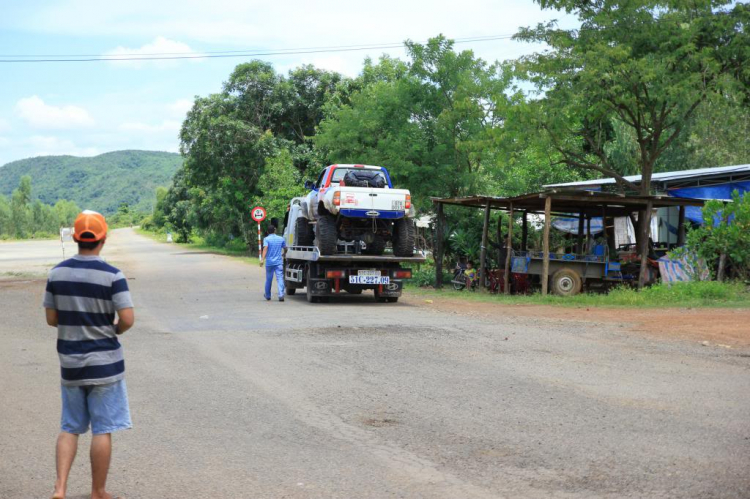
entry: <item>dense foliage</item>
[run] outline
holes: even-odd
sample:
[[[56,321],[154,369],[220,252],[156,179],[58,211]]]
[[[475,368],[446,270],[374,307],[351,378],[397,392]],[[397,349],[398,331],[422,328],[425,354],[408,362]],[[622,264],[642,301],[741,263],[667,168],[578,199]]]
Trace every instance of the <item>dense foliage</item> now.
[[[154,203],[154,192],[157,186],[169,186],[172,177],[182,162],[182,158],[177,154],[162,152],[140,151],[116,151],[93,157],[45,156],[11,162],[0,168],[0,194],[8,196],[25,174],[34,178],[34,198],[46,204],[54,204],[60,199],[69,199],[85,209],[91,209],[107,215],[114,215],[122,203],[126,203],[135,211],[150,211]]]
[[[411,189],[419,213],[432,213],[431,196],[512,195],[538,190],[545,184],[609,175],[619,179],[619,189],[649,193],[652,172],[750,162],[750,148],[745,137],[750,130],[750,42],[747,31],[750,9],[746,4],[714,0],[647,0],[629,1],[539,0],[540,7],[566,10],[579,18],[579,29],[562,30],[554,23],[519,30],[517,40],[546,43],[546,50],[514,61],[486,62],[467,50],[458,52],[451,41],[439,35],[425,44],[406,42],[407,59],[366,60],[359,76],[352,79],[305,65],[282,76],[264,61],[238,65],[219,93],[196,99],[179,136],[185,163],[152,215],[153,226],[170,228],[187,240],[196,230],[207,240],[243,239],[252,248],[256,236],[248,214],[253,204],[265,205],[273,219],[280,217],[289,198],[301,194],[302,180],[316,177],[325,164],[350,162],[387,165],[397,186]],[[476,210],[447,210],[446,243],[454,258],[461,254],[477,260],[481,236],[481,214]],[[637,187],[622,177],[642,173],[644,181]],[[492,227],[507,225],[493,213]],[[491,240],[499,242],[501,231],[492,231]]]
[[[47,237],[59,234],[60,227],[71,227],[80,210],[74,201],[58,200],[54,206],[43,203],[38,199],[33,200],[32,180],[31,176],[24,176],[19,179],[18,187],[12,191],[10,199],[0,194],[0,239],[14,238]]]
[[[750,196],[741,197],[735,190],[732,197],[732,202],[727,204],[716,200],[709,201],[703,209],[704,225],[695,228],[688,233],[687,246],[688,250],[704,258],[712,269],[716,269],[718,279],[722,280],[727,275],[750,282]]]

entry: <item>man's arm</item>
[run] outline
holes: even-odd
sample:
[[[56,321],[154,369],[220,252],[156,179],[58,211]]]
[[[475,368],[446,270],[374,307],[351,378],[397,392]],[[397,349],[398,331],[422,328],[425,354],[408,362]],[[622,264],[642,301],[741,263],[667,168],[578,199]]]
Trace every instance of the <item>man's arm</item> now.
[[[118,318],[118,322],[116,326],[116,333],[119,335],[124,333],[131,328],[134,324],[135,319],[134,316],[134,308],[125,308],[117,311]]]
[[[263,265],[262,264],[266,257],[268,249],[268,247],[266,244],[263,248],[261,256],[259,262],[259,264]]]
[[[58,326],[58,314],[56,309],[45,308],[46,318],[47,323],[49,326],[56,327]]]

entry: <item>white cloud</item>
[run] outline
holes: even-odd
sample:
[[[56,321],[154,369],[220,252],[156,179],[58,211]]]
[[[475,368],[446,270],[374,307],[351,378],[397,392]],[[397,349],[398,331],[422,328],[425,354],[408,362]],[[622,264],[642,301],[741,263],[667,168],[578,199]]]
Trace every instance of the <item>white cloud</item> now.
[[[72,141],[54,136],[32,136],[24,141],[25,148],[30,152],[30,156],[63,155],[86,156],[93,156],[99,154],[99,149],[92,147],[78,147]]]
[[[193,105],[193,99],[179,99],[172,103],[167,106],[167,110],[174,116],[180,118],[184,118]]]
[[[59,106],[48,105],[39,96],[35,95],[30,97],[20,99],[16,105],[16,110],[17,114],[34,128],[47,129],[67,129],[93,126],[94,120],[85,108],[71,105]]]
[[[171,120],[164,120],[158,125],[154,125],[138,122],[126,122],[119,126],[120,131],[131,132],[158,133],[165,132],[175,132],[179,131],[181,124],[179,121]]]
[[[4,120],[5,119],[0,118],[0,133],[3,133],[11,131],[11,127],[8,121]]]
[[[111,61],[110,64],[117,66],[133,68],[155,67],[162,68],[176,67],[180,60],[159,59],[149,60],[129,60],[127,59],[143,57],[151,55],[154,57],[167,57],[185,55],[198,55],[188,45],[183,43],[159,36],[152,42],[144,45],[139,48],[128,48],[120,46],[104,54],[108,57],[118,58],[124,60]],[[192,61],[198,61],[201,59],[185,59]],[[163,54],[158,56],[152,54]]]

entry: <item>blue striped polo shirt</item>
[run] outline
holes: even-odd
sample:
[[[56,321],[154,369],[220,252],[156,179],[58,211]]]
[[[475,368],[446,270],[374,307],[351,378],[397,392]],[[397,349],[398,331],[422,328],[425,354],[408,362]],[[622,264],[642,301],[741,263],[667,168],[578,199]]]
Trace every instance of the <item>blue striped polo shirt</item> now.
[[[62,384],[68,386],[98,385],[111,383],[123,379],[125,370],[123,352],[117,337],[114,323],[116,310],[133,307],[126,279],[121,271],[103,261],[100,257],[76,255],[53,268],[49,273],[43,306],[58,311],[58,333],[57,348],[60,360]]]

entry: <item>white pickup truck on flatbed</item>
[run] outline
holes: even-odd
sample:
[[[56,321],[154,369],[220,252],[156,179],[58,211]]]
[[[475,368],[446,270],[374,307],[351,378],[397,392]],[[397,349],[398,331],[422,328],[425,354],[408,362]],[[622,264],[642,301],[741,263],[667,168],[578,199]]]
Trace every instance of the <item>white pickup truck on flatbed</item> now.
[[[307,181],[305,185],[311,191],[301,202],[301,211],[295,227],[296,244],[309,246],[314,242],[321,255],[334,255],[338,250],[338,246],[343,243],[356,243],[365,254],[382,255],[390,242],[394,255],[407,257],[414,254],[414,227],[412,219],[415,213],[409,190],[393,188],[388,170],[380,166],[346,164],[326,166],[316,182]]]
[[[307,197],[293,198],[288,207],[284,222],[283,236],[287,242],[288,250],[285,257],[285,267],[284,272],[287,294],[294,295],[298,289],[305,288],[308,302],[326,301],[333,296],[339,296],[343,293],[359,295],[365,290],[372,289],[378,302],[396,302],[401,295],[404,281],[412,277],[411,268],[403,268],[404,264],[422,263],[426,260],[423,254],[413,251],[410,256],[401,256],[389,251],[383,251],[380,255],[368,254],[361,240],[347,241],[337,241],[336,249],[333,254],[322,254],[311,234],[306,235],[310,238],[300,241],[300,227],[306,228],[308,224],[305,208]]]

